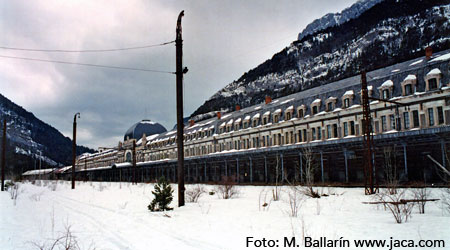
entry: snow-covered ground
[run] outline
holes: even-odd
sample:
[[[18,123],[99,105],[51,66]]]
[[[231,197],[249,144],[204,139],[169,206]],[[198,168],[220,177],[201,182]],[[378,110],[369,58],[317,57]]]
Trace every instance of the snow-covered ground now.
[[[280,201],[271,201],[273,187],[249,186],[239,186],[240,193],[239,197],[226,200],[207,193],[199,199],[199,203],[188,203],[183,207],[165,213],[148,211],[147,206],[153,197],[153,184],[107,183],[78,182],[75,190],[70,190],[70,182],[46,182],[40,186],[29,183],[21,183],[15,206],[8,192],[0,192],[0,249],[39,249],[35,246],[46,244],[48,249],[57,238],[63,236],[66,227],[70,227],[71,232],[81,249],[246,249],[247,236],[254,239],[279,240],[276,244],[283,247],[284,237],[296,236],[296,244],[301,246],[303,237],[311,237],[315,240],[325,236],[329,240],[347,240],[351,241],[349,249],[355,249],[353,240],[380,239],[389,241],[390,237],[401,240],[445,240],[446,247],[441,249],[450,249],[450,215],[443,210],[441,202],[429,202],[426,207],[426,214],[419,214],[417,207],[413,210],[412,217],[408,222],[400,224],[395,223],[393,216],[380,205],[363,204],[362,201],[372,201],[371,196],[365,196],[362,188],[317,188],[320,192],[334,194],[320,199],[306,198],[297,217],[289,216],[289,187],[282,187],[281,197]],[[441,198],[442,190],[433,188],[430,198]],[[173,184],[175,197],[172,206],[177,205],[176,186]],[[214,185],[203,185],[207,191],[214,190]],[[264,207],[260,206],[265,202],[270,205]],[[252,242],[249,248],[255,248]],[[407,248],[411,249],[427,249],[425,248]]]

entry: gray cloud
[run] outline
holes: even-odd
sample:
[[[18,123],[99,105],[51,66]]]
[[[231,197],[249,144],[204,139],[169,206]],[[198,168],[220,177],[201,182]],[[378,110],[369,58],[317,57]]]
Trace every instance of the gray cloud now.
[[[185,77],[185,115],[187,116],[218,90],[239,77],[245,72],[263,62],[295,40],[299,32],[314,19],[330,12],[336,12],[351,5],[355,0],[332,1],[328,0],[278,1],[163,1],[28,1],[24,0],[14,1],[1,0],[0,45],[14,47],[65,49],[114,48],[158,43],[174,40],[176,19],[180,10],[185,9],[185,16],[183,20],[184,62],[190,71]],[[81,112],[78,143],[93,147],[115,145],[132,124],[144,118],[148,118],[159,122],[170,130],[175,123],[175,75],[127,71],[45,63],[40,63],[0,58],[0,93],[32,112],[41,119],[55,127],[66,135],[71,137],[71,124],[74,113]],[[66,54],[8,51],[0,50],[0,54],[47,59],[174,71],[175,67],[175,50],[174,43],[166,46],[135,51],[87,54]]]

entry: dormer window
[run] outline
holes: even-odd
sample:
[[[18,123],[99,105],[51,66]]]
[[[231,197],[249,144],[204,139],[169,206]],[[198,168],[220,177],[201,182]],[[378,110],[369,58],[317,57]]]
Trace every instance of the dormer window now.
[[[326,99],[326,111],[330,112],[331,111],[335,109],[335,106],[337,98],[335,97],[328,97],[330,98]]]
[[[306,110],[306,106],[304,105],[302,105],[298,107],[297,110],[297,117],[300,119],[304,117],[305,115]]]
[[[328,102],[327,105],[327,111],[332,111],[333,109],[333,103],[332,102]]]
[[[286,119],[284,120],[290,120],[291,118],[291,112],[286,112],[285,116],[286,114]]]
[[[240,130],[241,124],[241,118],[238,118],[234,123],[234,130],[236,131]]]
[[[383,91],[382,89],[382,98],[385,99],[389,99],[390,98],[389,95],[389,90],[388,89],[384,89]]]
[[[433,69],[425,76],[426,88],[427,91],[434,90],[438,89],[440,87],[439,84],[441,77],[441,72],[438,68],[434,68],[436,69]]]
[[[394,84],[392,80],[387,80],[378,88],[380,92],[380,97],[381,95],[382,99],[389,99],[393,90]]]
[[[293,106],[290,106],[286,109],[285,114],[285,118],[286,122],[287,120],[291,120],[293,116],[293,112],[294,108]]]
[[[344,101],[344,108],[346,108],[350,107],[350,102],[349,98],[345,98]]]
[[[250,119],[251,119],[249,115],[245,117],[243,123],[243,128],[246,129],[249,127],[249,123]]]
[[[342,97],[343,103],[343,108],[348,108],[352,105],[352,101],[354,96],[354,92],[353,90],[349,90],[347,91],[346,91]]]
[[[408,75],[403,81],[401,84],[404,97],[405,96],[411,95],[416,91],[414,91],[417,81],[417,80],[415,75]]]
[[[437,89],[437,80],[436,78],[432,78],[428,80],[428,86],[429,90],[432,90]]]
[[[258,125],[258,123],[260,116],[259,112],[258,114],[257,114],[252,117],[252,127],[257,127]]]
[[[264,113],[263,116],[262,125],[267,125],[265,124],[269,123],[269,121],[270,111],[268,111]]]
[[[316,99],[311,103],[311,107],[312,115],[313,115],[317,114],[319,111],[321,103],[321,99]]]
[[[278,109],[274,111],[273,118],[273,123],[278,123],[280,119],[281,113],[282,112],[281,109]]]

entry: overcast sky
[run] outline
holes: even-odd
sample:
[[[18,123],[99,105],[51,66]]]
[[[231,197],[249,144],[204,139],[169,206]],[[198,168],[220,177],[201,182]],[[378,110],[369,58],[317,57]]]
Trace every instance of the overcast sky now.
[[[175,39],[176,18],[181,10],[186,10],[183,20],[184,64],[190,70],[185,76],[184,115],[187,116],[217,91],[243,74],[271,57],[295,40],[298,34],[309,23],[329,12],[339,12],[357,0],[302,0],[264,1],[260,0],[232,1],[199,0],[195,1],[141,0],[114,1],[108,0],[65,1],[53,0],[38,1],[20,0],[0,0],[0,46],[45,49],[65,49],[74,50],[120,48],[167,42]],[[0,93],[34,114],[40,119],[56,128],[65,135],[71,137],[73,114],[81,111],[81,118],[78,122],[78,143],[93,148],[116,145],[130,126],[144,118],[159,122],[170,130],[176,122],[175,75],[145,72],[118,70],[0,58]],[[171,44],[166,46],[130,51],[99,53],[52,53],[15,51],[0,49],[0,55],[118,66],[175,71],[175,45]]]

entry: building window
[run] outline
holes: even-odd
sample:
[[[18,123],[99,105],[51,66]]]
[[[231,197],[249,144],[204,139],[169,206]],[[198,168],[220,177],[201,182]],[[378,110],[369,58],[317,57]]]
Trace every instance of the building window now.
[[[290,140],[291,144],[294,143],[294,135],[293,131],[290,131]]]
[[[419,114],[417,110],[415,110],[412,112],[413,116],[413,126],[414,128],[419,127]]]
[[[344,129],[344,137],[347,136],[348,136],[348,123],[346,122],[343,123]]]
[[[263,125],[266,125],[267,123],[267,117],[263,117]]]
[[[337,124],[333,124],[333,134],[335,138],[339,136],[338,133],[338,128]]]
[[[307,134],[307,130],[305,129],[303,129],[303,141],[307,141],[308,139]]]
[[[354,121],[350,121],[350,133],[351,135],[355,135],[355,125]]]
[[[327,139],[332,138],[332,134],[331,125],[327,125]]]
[[[289,144],[289,135],[287,131],[285,134],[285,138],[286,144]]]
[[[273,121],[274,123],[278,123],[279,120],[278,115],[274,115],[273,117]]]
[[[291,115],[292,117],[291,112],[286,112],[286,120],[285,118],[286,121],[291,119]]]
[[[321,128],[319,126],[317,129],[317,139],[319,140],[323,139],[322,138]]]
[[[312,112],[313,114],[314,115],[318,113],[318,107],[317,106],[313,106]]]
[[[396,129],[395,116],[393,115],[391,115],[389,116],[390,120],[390,128],[391,130],[395,130]]]
[[[298,142],[302,142],[303,141],[302,138],[302,134],[301,130],[298,130]]]
[[[386,89],[382,90],[382,95],[383,99],[389,99],[389,89]]]
[[[253,121],[253,127],[257,127],[258,123],[258,120],[256,119],[254,120]]]
[[[344,101],[344,108],[348,108],[350,106],[350,102],[349,98],[345,98]]]
[[[382,130],[382,131],[386,131],[387,130],[386,117],[387,116],[381,116]]]
[[[433,108],[428,108],[429,122],[429,126],[434,126],[434,117]]]
[[[405,90],[405,95],[411,95],[412,93],[412,84],[407,84],[404,86]]]
[[[316,140],[316,132],[315,128],[312,128],[311,132],[312,130],[312,139],[313,141]]]
[[[404,122],[404,127],[405,129],[409,129],[410,127],[409,113],[408,112],[404,112],[403,114]]]
[[[444,119],[443,108],[441,107],[437,107],[438,119],[438,124],[442,124],[444,123]]]
[[[437,80],[436,78],[432,78],[428,80],[428,82],[429,90],[432,90],[437,89]]]
[[[332,111],[333,109],[333,103],[332,102],[328,102],[327,107],[327,111]]]
[[[304,113],[303,109],[298,109],[298,118],[303,118],[304,117]]]

